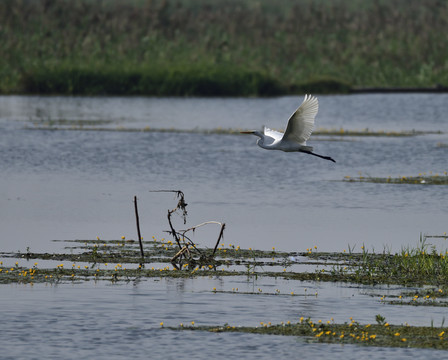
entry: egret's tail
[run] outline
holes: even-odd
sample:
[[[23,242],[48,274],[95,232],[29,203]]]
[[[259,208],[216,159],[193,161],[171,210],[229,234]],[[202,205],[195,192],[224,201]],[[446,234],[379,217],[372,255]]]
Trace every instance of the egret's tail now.
[[[299,151],[307,152],[311,152],[313,151],[313,147],[311,146],[302,145],[301,147],[300,145],[300,149]]]

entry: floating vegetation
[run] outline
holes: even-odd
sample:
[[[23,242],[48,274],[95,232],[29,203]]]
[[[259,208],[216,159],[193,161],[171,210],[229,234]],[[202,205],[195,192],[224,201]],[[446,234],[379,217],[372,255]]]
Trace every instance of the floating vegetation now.
[[[445,170],[440,176],[438,173],[433,174],[431,171],[429,175],[425,173],[421,173],[417,176],[402,176],[394,178],[388,176],[387,178],[383,177],[364,176],[360,173],[358,177],[345,176],[343,181],[348,182],[366,182],[370,183],[405,184],[435,185],[448,185],[448,174]]]
[[[376,324],[369,324],[363,325],[351,318],[350,321],[343,324],[337,324],[331,319],[325,322],[321,320],[315,321],[301,317],[297,323],[293,323],[289,321],[276,324],[261,322],[259,326],[252,327],[244,326],[232,326],[228,324],[220,326],[201,326],[194,324],[186,326],[182,324],[178,327],[167,327],[172,330],[206,331],[218,333],[227,332],[233,332],[272,335],[297,336],[305,338],[307,342],[346,344],[355,344],[371,346],[396,347],[431,348],[448,350],[448,328],[444,327],[429,327],[402,325],[392,325],[386,322],[385,318],[380,315],[376,315]]]
[[[168,128],[155,128],[148,126],[141,128],[136,128],[120,126],[116,127],[100,127],[99,125],[111,123],[106,120],[62,120],[64,119],[54,120],[48,119],[44,121],[33,121],[34,127],[27,127],[27,129],[42,130],[66,130],[99,131],[134,132],[150,132],[173,133],[217,134],[230,135],[241,135],[241,131],[245,131],[248,129],[236,128],[224,128],[202,129],[196,128],[190,129]],[[375,131],[367,129],[362,130],[334,129],[319,128],[312,134],[320,136],[355,137],[373,136],[380,137],[404,137],[433,134],[444,134],[440,131],[418,131],[414,130],[408,131]],[[284,130],[278,129],[279,133]],[[318,138],[314,140],[320,140]]]
[[[274,248],[270,251],[264,250],[243,249],[233,244],[224,245],[221,241],[219,246],[214,249],[196,247],[198,252],[202,257],[191,256],[180,259],[175,257],[179,252],[179,245],[174,241],[154,238],[150,241],[142,241],[145,251],[142,259],[138,242],[133,240],[65,240],[69,252],[53,254],[32,252],[28,249],[26,253],[4,253],[0,254],[3,259],[13,259],[13,265],[0,263],[0,283],[22,282],[47,282],[98,279],[120,281],[159,277],[187,277],[216,276],[271,277],[302,281],[341,282],[372,285],[379,284],[397,284],[407,286],[432,286],[421,290],[420,298],[427,296],[433,300],[447,297],[448,291],[446,280],[448,276],[448,251],[438,252],[426,243],[426,237],[422,236],[420,244],[417,248],[406,248],[395,254],[384,251],[380,253],[370,252],[363,247],[361,254],[350,251],[332,253],[318,252],[316,248],[311,248],[304,252],[282,252]],[[415,293],[402,293],[403,298],[393,300],[411,300]],[[19,266],[19,261],[34,262],[33,266]],[[44,261],[52,266],[38,267],[38,261]],[[446,241],[447,237],[446,233],[437,237]],[[308,269],[304,272],[303,265]],[[301,271],[295,270],[301,266]]]
[[[328,135],[351,136],[363,136],[386,137],[405,137],[421,135],[430,134],[442,134],[442,131],[421,131],[417,130],[403,131],[395,131],[373,130],[367,128],[360,130],[354,130],[346,129],[342,128],[336,129],[330,129],[320,128],[313,132],[314,135]]]

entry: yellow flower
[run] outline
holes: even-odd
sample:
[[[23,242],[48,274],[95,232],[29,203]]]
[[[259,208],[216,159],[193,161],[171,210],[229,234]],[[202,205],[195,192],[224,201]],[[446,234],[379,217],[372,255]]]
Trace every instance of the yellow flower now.
[[[195,324],[195,322],[193,321],[191,321],[191,325],[194,326]]]
[[[162,322],[160,322],[160,326],[163,327],[164,323]]]

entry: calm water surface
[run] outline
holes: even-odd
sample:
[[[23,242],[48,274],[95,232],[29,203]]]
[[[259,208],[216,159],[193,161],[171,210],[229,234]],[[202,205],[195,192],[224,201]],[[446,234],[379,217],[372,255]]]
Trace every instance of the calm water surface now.
[[[341,251],[349,246],[359,251],[362,245],[381,251],[384,247],[396,251],[405,246],[417,246],[420,233],[439,234],[448,231],[448,192],[445,186],[395,185],[340,182],[346,176],[403,176],[447,172],[448,147],[437,146],[448,143],[448,94],[391,94],[385,95],[319,96],[320,108],[316,127],[349,129],[441,131],[445,134],[395,138],[362,137],[345,139],[322,137],[309,140],[317,153],[332,156],[337,164],[305,155],[263,151],[255,145],[256,137],[229,135],[206,135],[199,133],[49,130],[35,130],[49,123],[70,127],[72,123],[103,129],[131,128],[196,129],[230,128],[235,129],[259,129],[263,124],[283,129],[289,116],[301,101],[298,97],[259,99],[105,98],[16,96],[0,96],[0,251],[61,251],[62,244],[51,239],[136,238],[132,198],[138,195],[143,237],[164,237],[167,228],[166,211],[177,203],[172,195],[148,192],[160,189],[182,189],[189,205],[188,226],[211,219],[226,222],[225,242],[252,248],[300,251],[315,245],[321,251]],[[256,325],[261,321],[293,321],[302,316],[344,322],[351,316],[363,323],[373,322],[375,314],[382,313],[390,322],[429,325],[431,319],[437,325],[446,314],[438,309],[413,309],[387,306],[365,293],[371,291],[381,293],[394,290],[352,288],[345,286],[274,282],[268,279],[238,285],[241,289],[252,286],[299,292],[305,287],[318,293],[317,297],[265,297],[210,293],[210,289],[220,286],[228,290],[236,286],[233,279],[150,281],[135,285],[82,284],[51,286],[0,285],[3,332],[10,335],[0,341],[1,347],[10,358],[32,358],[41,353],[47,358],[108,358],[132,354],[136,357],[173,358],[194,353],[195,358],[223,357],[254,358],[325,356],[348,359],[366,357],[375,350],[375,358],[434,358],[440,352],[402,349],[369,349],[360,347],[306,344],[302,339],[234,334],[181,333],[159,328],[160,320],[171,326],[192,321],[202,324]],[[214,246],[217,228],[195,233],[195,240],[205,246]],[[443,240],[432,240],[433,244],[442,249],[448,248]]]
[[[197,129],[216,128],[260,128],[264,123],[276,128],[283,128],[289,115],[302,100],[297,97],[260,99],[92,98],[2,96],[0,100],[0,134],[1,208],[0,225],[3,250],[18,250],[29,246],[33,250],[51,250],[53,246],[48,240],[55,239],[135,237],[132,207],[133,195],[139,196],[142,216],[143,236],[163,237],[167,227],[165,211],[175,203],[172,195],[149,193],[151,189],[182,189],[189,204],[189,220],[191,225],[207,220],[225,221],[227,225],[226,240],[244,247],[301,251],[313,245],[324,251],[341,251],[349,246],[399,249],[404,246],[417,244],[420,233],[439,234],[447,231],[446,218],[448,207],[446,187],[428,187],[417,185],[352,184],[339,182],[345,176],[409,176],[425,172],[442,173],[447,170],[448,147],[439,147],[437,143],[448,143],[448,134],[398,138],[351,138],[344,141],[319,141],[330,139],[324,137],[309,141],[317,153],[332,155],[336,160],[336,164],[306,155],[264,151],[255,145],[256,137],[249,136],[140,132],[74,131],[29,130],[48,121],[69,120],[88,121],[101,128],[136,127]],[[430,94],[390,95],[320,96],[320,111],[317,118],[317,127],[354,129],[447,131],[448,96]],[[207,246],[208,235],[206,230],[195,239]]]

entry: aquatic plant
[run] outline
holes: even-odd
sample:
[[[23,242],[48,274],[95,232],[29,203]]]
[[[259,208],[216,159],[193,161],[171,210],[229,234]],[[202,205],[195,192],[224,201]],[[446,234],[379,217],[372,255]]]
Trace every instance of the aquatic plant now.
[[[106,278],[113,276],[117,279],[128,280],[133,278],[209,276],[210,272],[220,276],[269,277],[282,278],[290,280],[330,281],[347,282],[362,284],[395,284],[419,286],[430,285],[432,290],[424,289],[421,296],[440,299],[445,298],[448,294],[445,284],[448,276],[448,252],[438,252],[426,242],[426,237],[422,235],[420,246],[404,248],[396,254],[385,250],[381,253],[370,252],[363,246],[359,254],[351,249],[347,252],[325,253],[311,247],[302,253],[265,250],[243,249],[232,244],[227,247],[220,246],[215,254],[213,249],[195,247],[207,262],[193,257],[185,259],[177,267],[172,264],[173,257],[180,251],[175,241],[160,240],[144,241],[145,257],[143,264],[136,241],[129,240],[87,240],[71,241],[70,253],[62,254],[30,253],[24,254],[16,253],[2,254],[8,258],[25,259],[37,259],[59,261],[57,268],[39,268],[33,281],[45,282],[51,280],[42,276],[52,274],[53,280],[66,281],[73,273],[77,279]],[[4,266],[0,266],[0,282],[15,282],[21,280],[17,276],[16,266]],[[64,261],[72,263],[86,263],[85,267],[69,268],[64,267]],[[294,265],[307,265],[312,271],[294,271]],[[113,270],[100,264],[117,264]],[[437,237],[446,239],[447,235],[443,234]],[[402,296],[409,297],[406,293]]]
[[[321,320],[315,321],[301,317],[297,323],[293,323],[289,321],[279,324],[275,324],[260,322],[260,326],[251,327],[249,326],[232,326],[228,324],[221,326],[208,326],[198,325],[194,327],[190,326],[168,327],[170,329],[176,331],[206,331],[215,333],[232,332],[272,335],[297,336],[302,337],[309,342],[348,344],[357,344],[367,346],[398,347],[402,347],[448,349],[447,333],[448,329],[444,327],[430,327],[402,325],[392,325],[385,321],[384,317],[376,315],[377,324],[369,324],[363,325],[356,321],[350,316],[350,321],[339,325],[332,320],[325,322]]]
[[[425,173],[421,173],[417,176],[401,176],[394,178],[390,177],[379,177],[365,176],[361,174],[357,177],[345,176],[343,180],[345,182],[364,182],[373,183],[396,184],[408,184],[431,185],[448,185],[448,174],[445,170],[440,176],[438,173],[432,174],[432,172],[428,175]]]
[[[50,119],[47,118],[43,119],[33,119],[33,127],[26,127],[30,130],[50,130],[97,131],[124,132],[147,132],[200,134],[209,135],[207,134],[230,135],[241,135],[241,132],[248,129],[234,128],[221,128],[201,129],[197,128],[191,129],[167,128],[154,128],[147,126],[143,128],[135,128],[119,126],[115,128],[107,127],[100,127],[104,124],[108,125],[110,123],[106,120],[80,120]],[[321,136],[333,136],[332,141],[337,141],[345,137],[406,137],[433,134],[443,134],[443,131],[381,131],[374,131],[369,129],[359,130],[353,130],[341,128],[337,129],[319,128],[314,132],[314,135]],[[313,140],[321,140],[318,137]],[[281,132],[281,129],[275,130]]]

